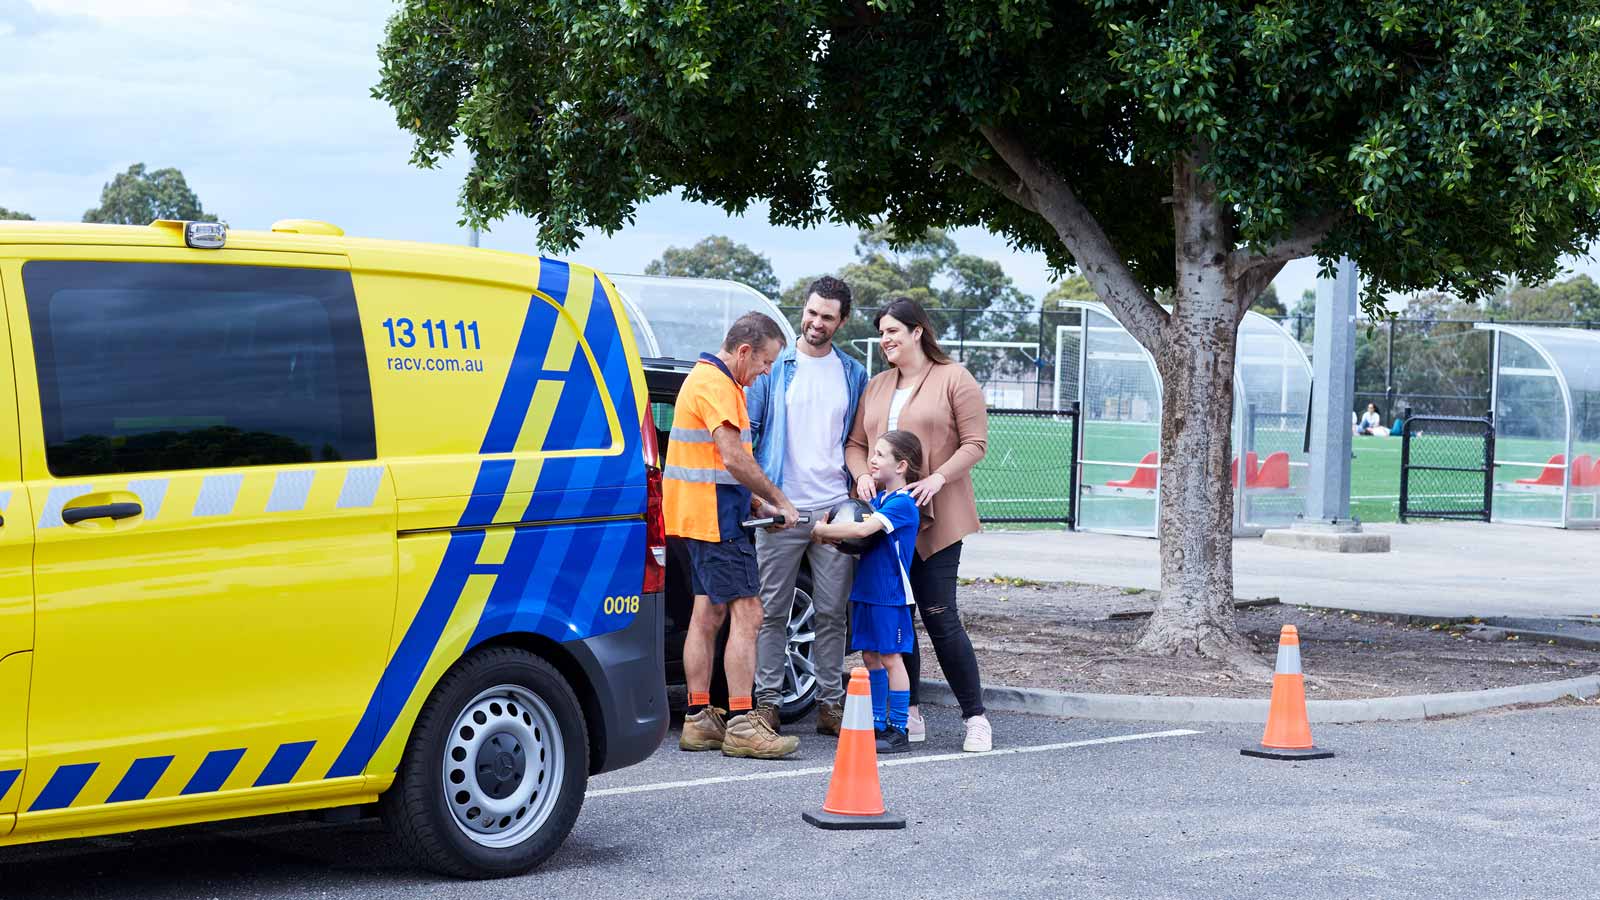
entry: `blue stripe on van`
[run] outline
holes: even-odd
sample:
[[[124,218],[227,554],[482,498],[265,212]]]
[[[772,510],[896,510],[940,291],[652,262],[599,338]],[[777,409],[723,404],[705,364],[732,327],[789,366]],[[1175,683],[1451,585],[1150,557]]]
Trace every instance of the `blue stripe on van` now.
[[[184,795],[213,792],[219,790],[234,770],[246,752],[245,748],[211,751],[203,760],[195,773],[180,793]]]
[[[508,373],[479,453],[513,452],[542,370],[544,356],[558,317],[557,310],[537,294],[529,299],[529,306]],[[569,274],[568,264],[556,260],[540,259],[538,290],[559,304],[565,303]]]
[[[115,803],[141,800],[146,798],[169,767],[174,758],[171,754],[166,756],[136,759],[108,798],[107,803]]]
[[[4,800],[10,789],[17,780],[21,773],[20,769],[6,770],[0,771],[0,802]]]
[[[257,787],[285,784],[290,782],[299,771],[315,744],[315,739],[299,742],[285,743],[279,746],[261,774],[253,784]]]
[[[482,462],[468,503],[459,521],[458,525],[486,525],[493,522],[508,486],[515,467],[515,460],[487,460]]]
[[[485,538],[484,531],[453,532],[438,570],[422,603],[385,670],[354,731],[324,777],[332,778],[361,774],[379,742],[386,736],[413,691],[464,589]]]
[[[72,804],[98,766],[97,762],[61,766],[57,768],[44,788],[28,810],[32,812],[66,808]]]

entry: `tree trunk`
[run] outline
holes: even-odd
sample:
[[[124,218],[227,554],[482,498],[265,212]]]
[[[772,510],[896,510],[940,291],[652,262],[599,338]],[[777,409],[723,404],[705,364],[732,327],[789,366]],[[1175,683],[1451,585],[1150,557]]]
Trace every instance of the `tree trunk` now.
[[[1194,655],[1234,659],[1248,648],[1237,634],[1233,617],[1232,538],[1233,496],[1229,478],[1235,356],[1244,300],[1228,274],[1229,234],[1213,187],[1198,176],[1198,159],[1192,156],[1175,166],[1174,210],[1177,242],[1177,277],[1173,311],[1162,332],[1166,351],[1156,357],[1163,384],[1160,453],[1160,600],[1136,647],[1140,652],[1166,655]]]
[[[1160,596],[1157,607],[1137,645],[1140,652],[1228,658],[1244,647],[1237,638],[1233,618],[1232,536],[1233,494],[1229,479],[1233,393],[1233,375],[1237,325],[1230,311],[1180,309],[1168,324],[1172,345],[1192,348],[1192,352],[1167,354],[1158,364],[1163,381],[1160,453]]]

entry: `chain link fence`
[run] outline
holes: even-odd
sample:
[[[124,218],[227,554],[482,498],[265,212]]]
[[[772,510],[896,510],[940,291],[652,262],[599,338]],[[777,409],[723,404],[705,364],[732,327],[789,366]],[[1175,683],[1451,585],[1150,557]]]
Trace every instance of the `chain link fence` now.
[[[1372,403],[1387,423],[1408,407],[1423,415],[1478,417],[1489,413],[1493,333],[1474,328],[1477,320],[1403,317],[1357,327],[1356,412]],[[926,309],[939,332],[941,346],[970,370],[980,383],[991,408],[1064,410],[1075,400],[1090,401],[1077,397],[1078,365],[1074,333],[1079,325],[1079,310],[978,310],[938,307]],[[836,336],[836,344],[876,372],[884,366],[869,310],[857,310]],[[1311,354],[1315,317],[1306,313],[1272,317]],[[1600,321],[1500,321],[1504,324],[1600,329]],[[1134,403],[1136,398],[1107,385],[1105,390],[1086,389],[1086,393],[1122,397],[1115,402]],[[801,306],[779,307],[799,332]],[[1128,415],[1128,410],[1085,409],[1089,415]]]
[[[980,521],[991,523],[1058,523],[1072,527],[1076,522],[1077,470],[1075,455],[1078,442],[1079,409],[1075,403],[1066,410],[989,409],[988,451],[972,472]]]

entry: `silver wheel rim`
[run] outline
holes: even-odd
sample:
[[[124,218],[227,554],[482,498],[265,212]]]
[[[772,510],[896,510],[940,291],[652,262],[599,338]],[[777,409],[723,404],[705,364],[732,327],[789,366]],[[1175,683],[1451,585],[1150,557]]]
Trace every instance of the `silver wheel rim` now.
[[[815,664],[812,657],[815,639],[814,622],[814,607],[811,595],[796,587],[787,629],[786,655],[782,691],[782,703],[786,706],[808,697],[816,688],[817,680]]]
[[[542,699],[520,685],[502,684],[479,693],[458,715],[448,736],[442,760],[442,790],[457,827],[471,840],[484,847],[499,848],[514,846],[536,833],[550,816],[564,781],[563,735],[552,711]]]

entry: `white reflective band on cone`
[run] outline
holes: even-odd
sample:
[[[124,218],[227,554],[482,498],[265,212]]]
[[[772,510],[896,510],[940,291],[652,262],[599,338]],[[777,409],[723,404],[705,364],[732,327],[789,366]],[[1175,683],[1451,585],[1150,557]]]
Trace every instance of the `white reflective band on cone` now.
[[[874,725],[870,697],[864,697],[857,695],[848,695],[841,725],[842,729],[874,731]]]
[[[1300,650],[1298,644],[1294,645],[1280,645],[1277,658],[1275,674],[1302,674]]]

